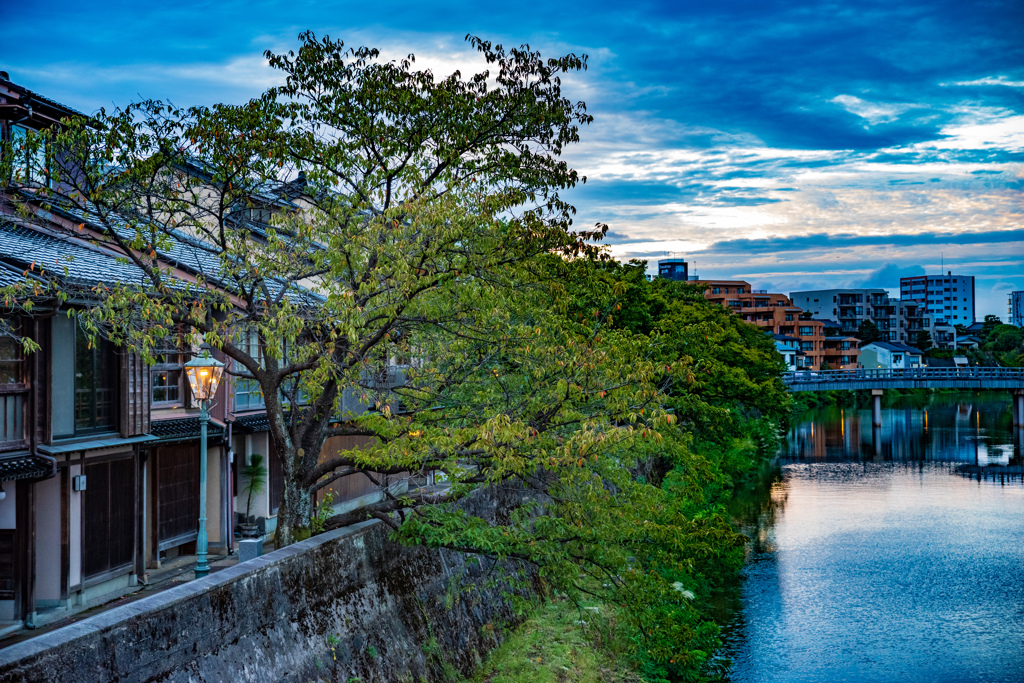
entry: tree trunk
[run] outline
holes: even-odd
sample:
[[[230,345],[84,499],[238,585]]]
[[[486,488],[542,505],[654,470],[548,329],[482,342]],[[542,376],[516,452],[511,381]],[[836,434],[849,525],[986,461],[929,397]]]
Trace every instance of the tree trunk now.
[[[313,509],[313,501],[309,490],[302,483],[305,477],[300,468],[291,464],[295,462],[294,453],[292,458],[283,459],[284,479],[283,499],[278,511],[277,524],[275,535],[275,548],[281,548],[294,542],[308,537]]]

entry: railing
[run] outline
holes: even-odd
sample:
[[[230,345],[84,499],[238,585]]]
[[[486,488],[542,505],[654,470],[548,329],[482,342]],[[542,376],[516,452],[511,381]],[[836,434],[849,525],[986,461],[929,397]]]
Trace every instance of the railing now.
[[[786,384],[859,382],[877,380],[1016,380],[1024,381],[1024,368],[984,367],[945,368],[870,369],[787,372],[783,374],[783,380]]]

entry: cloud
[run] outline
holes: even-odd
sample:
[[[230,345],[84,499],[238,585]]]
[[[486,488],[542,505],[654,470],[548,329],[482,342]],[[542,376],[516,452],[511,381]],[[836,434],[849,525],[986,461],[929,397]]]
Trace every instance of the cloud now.
[[[942,83],[941,86],[991,86],[1024,87],[1024,81],[1014,81],[1005,76],[1000,76],[996,77],[988,77],[967,81],[961,81],[950,83]]]
[[[925,269],[919,265],[914,265],[902,267],[894,263],[886,263],[880,268],[874,271],[866,278],[858,283],[857,286],[868,288],[893,287],[894,285],[899,286],[900,278],[925,274]]]
[[[872,125],[894,121],[901,114],[916,106],[909,104],[893,104],[869,102],[854,96],[846,95],[839,95],[829,101],[839,104],[847,111],[867,120]]]
[[[979,282],[1013,282],[1021,268],[1011,255],[1024,251],[1024,107],[1020,95],[1024,82],[1024,4],[1010,0],[973,4],[955,0],[909,0],[897,3],[860,0],[838,7],[770,0],[755,3],[655,2],[636,4],[596,0],[583,11],[573,4],[542,2],[531,13],[506,3],[481,8],[464,0],[345,5],[304,0],[201,3],[190,0],[142,8],[125,0],[112,0],[99,8],[57,0],[47,3],[17,3],[0,26],[4,65],[19,82],[85,112],[142,97],[168,98],[181,105],[245,101],[276,81],[278,74],[266,67],[261,51],[294,49],[301,29],[381,48],[388,59],[416,53],[418,65],[439,73],[476,71],[484,66],[462,39],[467,32],[510,46],[527,43],[547,56],[573,51],[591,54],[589,70],[563,79],[564,93],[573,100],[585,100],[595,123],[580,129],[581,143],[567,147],[564,159],[589,180],[564,194],[578,209],[576,225],[611,224],[607,244],[622,258],[684,250],[700,261],[702,272],[723,277],[742,273],[780,287],[804,288],[885,278],[884,267],[937,269],[942,262],[978,269]],[[996,314],[1005,307],[983,285],[978,292]],[[35,40],[40,24],[47,27],[48,41]]]

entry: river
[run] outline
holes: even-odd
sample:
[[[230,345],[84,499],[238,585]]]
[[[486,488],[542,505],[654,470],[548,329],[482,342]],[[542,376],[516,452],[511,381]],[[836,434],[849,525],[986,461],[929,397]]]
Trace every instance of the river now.
[[[1024,681],[1024,482],[1004,473],[1021,468],[1021,446],[1014,444],[1008,393],[986,392],[899,399],[883,410],[881,434],[873,433],[870,408],[818,407],[794,421],[780,460],[780,472],[745,529],[753,542],[723,635],[733,664],[731,682],[914,682],[943,683]]]

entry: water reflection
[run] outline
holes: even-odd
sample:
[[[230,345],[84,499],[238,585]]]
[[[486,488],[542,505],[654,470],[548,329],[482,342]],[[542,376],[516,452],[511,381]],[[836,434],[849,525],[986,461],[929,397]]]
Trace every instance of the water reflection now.
[[[993,394],[939,395],[924,401],[898,401],[883,410],[881,428],[872,429],[871,408],[833,407],[819,409],[794,423],[781,459],[781,475],[749,508],[745,531],[752,541],[743,581],[724,634],[734,665],[732,681],[1024,681],[1024,484],[1008,475],[1021,467],[1021,444],[1012,431],[1009,397]]]
[[[936,396],[925,402],[906,399],[901,404],[882,409],[881,429],[872,430],[871,408],[829,406],[815,410],[794,424],[788,436],[783,462],[839,462],[853,458],[881,462],[907,462],[911,461],[952,462],[983,466],[996,465],[1001,466],[1020,465],[1023,445],[1020,438],[1015,445],[1009,397],[993,392],[979,394]]]

